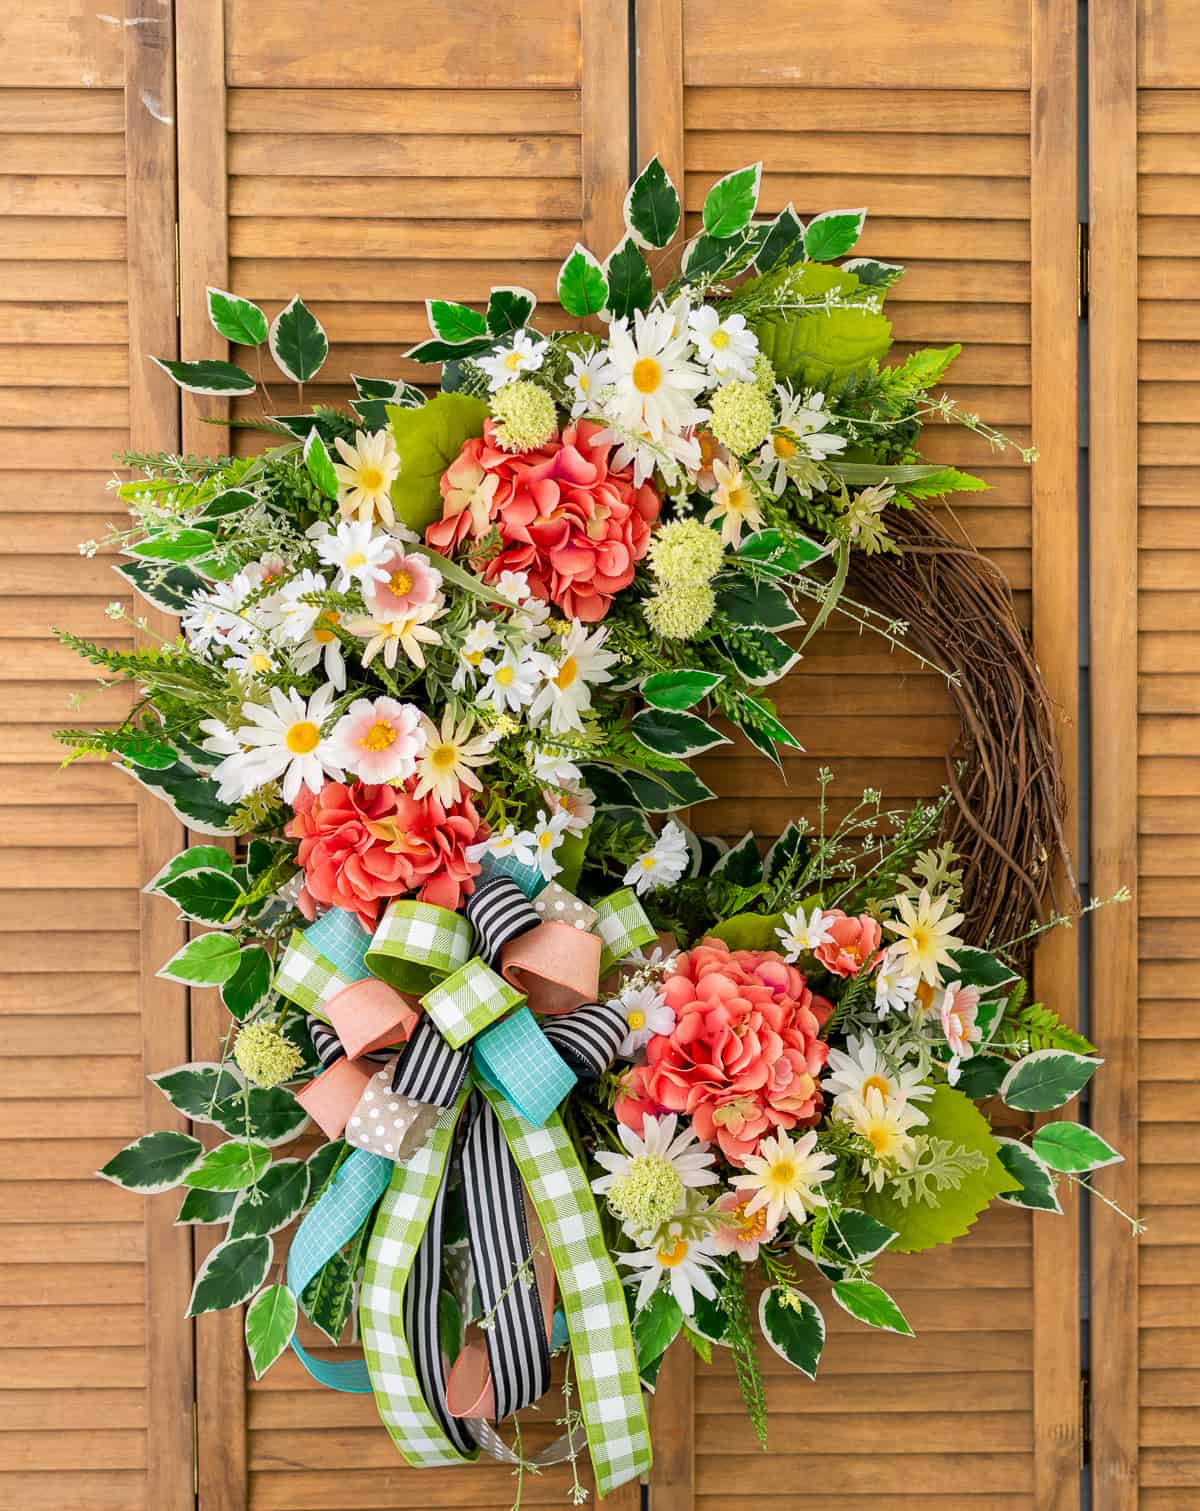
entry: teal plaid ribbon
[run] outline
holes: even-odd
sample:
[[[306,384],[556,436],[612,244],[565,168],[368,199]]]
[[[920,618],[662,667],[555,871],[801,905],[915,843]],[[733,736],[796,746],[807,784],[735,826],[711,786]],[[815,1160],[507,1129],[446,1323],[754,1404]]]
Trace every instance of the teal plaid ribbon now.
[[[366,957],[372,938],[362,927],[353,913],[333,907],[303,932],[294,931],[275,978],[276,989],[305,1012],[326,1019],[325,1004],[341,990],[368,975]]]
[[[548,1039],[528,1006],[523,1006],[486,1030],[475,1040],[473,1064],[481,1079],[498,1091],[534,1126],[541,1126],[562,1102],[576,1083],[577,1077]]]

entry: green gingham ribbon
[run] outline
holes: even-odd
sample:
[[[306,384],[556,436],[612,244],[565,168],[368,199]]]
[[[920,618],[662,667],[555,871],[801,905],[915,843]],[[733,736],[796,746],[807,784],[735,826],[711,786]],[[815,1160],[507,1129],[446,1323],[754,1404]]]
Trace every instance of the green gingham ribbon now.
[[[474,956],[456,971],[437,984],[421,998],[422,1004],[448,1043],[455,1048],[460,1047],[490,1025],[524,1002],[525,996],[495,972],[478,956]]]
[[[627,887],[618,890],[597,904],[594,930],[602,940],[600,972],[603,977],[623,958],[634,950],[655,943],[657,932],[644,911],[633,889]]]
[[[324,1005],[342,990],[368,974],[364,960],[370,945],[370,936],[363,928],[354,914],[335,907],[302,932],[294,931],[274,981],[276,989],[305,1012],[328,1021]]]
[[[405,899],[393,901],[386,910],[366,951],[365,962],[371,973],[399,991],[419,996],[466,964],[474,954],[474,930],[466,916],[432,904]]]

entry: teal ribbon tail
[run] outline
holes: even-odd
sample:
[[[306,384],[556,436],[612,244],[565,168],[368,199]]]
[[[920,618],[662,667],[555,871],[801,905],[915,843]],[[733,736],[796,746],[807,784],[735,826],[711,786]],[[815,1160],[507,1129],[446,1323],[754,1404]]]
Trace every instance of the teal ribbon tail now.
[[[288,1286],[297,1298],[315,1275],[362,1227],[390,1182],[394,1166],[392,1161],[363,1150],[355,1150],[339,1169],[311,1211],[304,1218],[294,1236],[289,1253],[287,1271]],[[310,1356],[293,1334],[292,1346],[308,1373],[323,1386],[345,1393],[371,1394],[372,1388],[365,1360],[323,1361]]]

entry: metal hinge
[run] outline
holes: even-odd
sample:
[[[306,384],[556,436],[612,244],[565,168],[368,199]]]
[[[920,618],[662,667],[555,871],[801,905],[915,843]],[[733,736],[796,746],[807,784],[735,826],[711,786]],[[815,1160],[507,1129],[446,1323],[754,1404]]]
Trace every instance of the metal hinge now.
[[[199,1432],[198,1403],[193,1399],[192,1406],[193,1490],[194,1501],[198,1508],[199,1502]]]
[[[1087,223],[1077,223],[1077,310],[1078,318],[1083,319],[1087,317],[1090,286],[1089,239]]]
[[[1088,1371],[1082,1371],[1080,1378],[1079,1413],[1080,1429],[1080,1469],[1084,1468],[1091,1462],[1091,1416],[1090,1377]]]

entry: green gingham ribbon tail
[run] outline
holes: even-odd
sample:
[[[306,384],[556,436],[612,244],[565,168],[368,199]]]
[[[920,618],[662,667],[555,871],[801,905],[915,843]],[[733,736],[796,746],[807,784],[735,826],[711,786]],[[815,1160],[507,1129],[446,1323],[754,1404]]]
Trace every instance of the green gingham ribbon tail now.
[[[540,1128],[529,1124],[493,1087],[480,1087],[493,1108],[536,1209],[552,1257],[571,1342],[580,1400],[599,1495],[649,1471],[652,1453],[629,1318],[621,1284],[603,1236],[598,1213],[586,1176],[557,1113]]]
[[[603,945],[600,966],[601,977],[605,975],[623,958],[636,949],[651,945],[657,940],[657,932],[645,912],[632,888],[622,888],[596,904],[595,932],[600,936]]]

